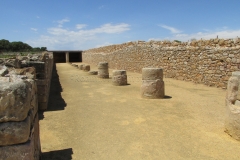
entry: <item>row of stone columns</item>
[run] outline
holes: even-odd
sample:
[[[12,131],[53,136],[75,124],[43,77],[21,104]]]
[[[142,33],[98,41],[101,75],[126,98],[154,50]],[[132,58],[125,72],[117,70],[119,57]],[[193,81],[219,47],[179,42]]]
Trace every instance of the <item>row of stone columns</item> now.
[[[164,98],[165,94],[164,84],[163,77],[163,69],[159,68],[143,68],[142,71],[142,79],[141,92],[141,96],[144,98],[157,99]],[[108,62],[99,62],[97,68],[98,66],[98,71],[90,71],[90,65],[82,64],[78,66],[76,64],[75,67],[77,67],[81,70],[86,71],[91,75],[96,75],[100,78],[106,79],[109,78]],[[127,85],[127,75],[126,70],[113,70],[112,75],[112,84],[118,86]]]

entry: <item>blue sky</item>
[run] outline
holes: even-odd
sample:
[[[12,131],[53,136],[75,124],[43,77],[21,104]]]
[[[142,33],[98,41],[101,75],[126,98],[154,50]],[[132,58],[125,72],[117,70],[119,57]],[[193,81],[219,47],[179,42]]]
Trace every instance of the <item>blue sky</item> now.
[[[115,44],[119,44],[130,41],[145,40],[143,41],[156,40],[176,40],[187,41],[193,39],[207,39],[214,38],[218,35],[219,38],[235,38],[240,35],[240,1],[238,0],[138,0],[47,0],[0,0],[0,21],[0,39],[6,39],[10,41],[22,41],[34,47],[40,47],[44,46],[51,50],[84,50],[101,46]]]

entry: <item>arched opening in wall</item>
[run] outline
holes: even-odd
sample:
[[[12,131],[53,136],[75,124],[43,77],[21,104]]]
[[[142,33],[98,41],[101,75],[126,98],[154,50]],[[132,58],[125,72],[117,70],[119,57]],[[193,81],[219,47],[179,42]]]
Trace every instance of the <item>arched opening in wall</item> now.
[[[54,63],[66,63],[66,57],[65,52],[53,52],[53,55]]]
[[[82,62],[82,52],[69,52],[69,62]]]

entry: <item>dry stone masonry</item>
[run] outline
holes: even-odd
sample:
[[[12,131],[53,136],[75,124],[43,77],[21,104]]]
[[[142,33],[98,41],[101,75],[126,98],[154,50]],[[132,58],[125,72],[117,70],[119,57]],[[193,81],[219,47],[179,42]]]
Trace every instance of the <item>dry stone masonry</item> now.
[[[39,135],[39,123],[37,111],[38,111],[37,86],[36,81],[34,80],[36,72],[34,68],[16,69],[12,68],[7,71],[5,75],[1,75],[0,84],[0,148],[0,159],[17,160],[38,160],[40,156],[41,151]]]
[[[227,118],[226,116],[225,129],[226,133],[227,133],[234,138],[238,140],[240,140],[240,92],[240,86],[239,88],[240,82],[240,73],[239,71],[237,72],[233,72],[231,77],[229,79],[227,89],[226,102]]]
[[[98,65],[98,77],[101,78],[109,78],[108,63],[109,62],[99,62]]]
[[[113,70],[112,75],[112,84],[118,86],[127,85],[127,75],[125,70]]]
[[[180,80],[191,81],[197,83],[201,83],[210,86],[214,86],[222,88],[227,88],[227,82],[232,72],[240,70],[240,38],[232,39],[220,39],[216,38],[216,39],[192,41],[193,42],[165,41],[152,41],[146,42],[142,41],[130,42],[122,44],[108,46],[87,50],[82,53],[83,62],[96,65],[100,62],[105,61],[109,63],[109,67],[113,69],[122,69],[141,73],[141,69],[146,67],[163,68],[165,77],[170,78],[174,78]]]
[[[46,109],[48,100],[49,90],[51,80],[53,60],[51,53],[46,52],[41,55],[16,56],[16,58],[8,59],[0,59],[0,159],[13,160],[39,160],[41,152],[39,133],[39,128],[38,109]]]
[[[141,92],[141,96],[144,98],[155,99],[164,98],[165,94],[165,91],[163,77],[163,70],[160,68],[143,68],[142,71],[142,79]]]

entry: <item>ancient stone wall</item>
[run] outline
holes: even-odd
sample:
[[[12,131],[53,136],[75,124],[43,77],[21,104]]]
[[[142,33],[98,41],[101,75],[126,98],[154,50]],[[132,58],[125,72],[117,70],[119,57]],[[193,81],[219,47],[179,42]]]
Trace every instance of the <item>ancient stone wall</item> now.
[[[46,52],[37,60],[39,61],[29,61],[25,64],[28,66],[32,66],[35,68],[36,68],[36,80],[38,91],[38,100],[39,110],[46,110],[47,108],[49,95],[49,91],[51,83],[52,70],[53,66],[53,57],[52,53]]]
[[[41,152],[39,133],[39,127],[38,110],[46,110],[48,101],[51,78],[52,73],[53,61],[52,53],[45,52],[41,55],[18,56],[10,59],[0,59],[0,159],[17,160],[39,160]]]
[[[141,73],[141,69],[145,67],[158,67],[163,68],[164,74],[165,77],[205,84],[209,86],[214,86],[224,88],[226,88],[228,80],[232,72],[240,70],[240,39],[220,39],[216,39],[193,41],[192,42],[166,41],[152,41],[148,42],[140,41],[126,43],[117,45],[113,45],[87,50],[82,53],[83,62],[96,65],[100,62],[108,62],[111,69],[122,69]]]
[[[38,160],[40,156],[41,152],[39,133],[39,123],[37,111],[38,111],[37,90],[37,85],[35,80],[35,68],[32,67],[21,69],[8,68],[1,66],[0,70],[5,72],[0,76],[0,159],[17,160]]]

